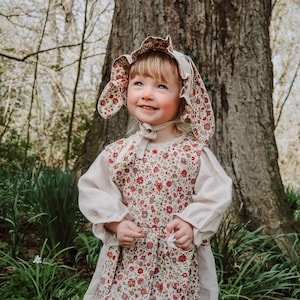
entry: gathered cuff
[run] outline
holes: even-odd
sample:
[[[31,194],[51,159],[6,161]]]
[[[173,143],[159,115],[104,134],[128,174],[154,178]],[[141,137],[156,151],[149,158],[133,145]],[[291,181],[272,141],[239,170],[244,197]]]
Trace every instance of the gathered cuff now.
[[[98,238],[107,246],[115,246],[119,244],[116,235],[116,233],[110,231],[105,228],[104,224],[114,222],[119,222],[123,220],[123,219],[127,219],[131,220],[132,219],[129,213],[124,213],[123,215],[113,216],[112,216],[108,219],[99,223],[94,223],[92,226],[93,234]]]

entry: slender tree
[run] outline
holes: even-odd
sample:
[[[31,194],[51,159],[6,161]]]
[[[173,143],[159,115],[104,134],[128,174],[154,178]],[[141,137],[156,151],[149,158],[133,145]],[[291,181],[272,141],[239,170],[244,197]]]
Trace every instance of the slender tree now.
[[[74,119],[75,115],[75,110],[77,98],[77,93],[81,72],[82,59],[84,51],[84,45],[85,37],[87,26],[87,16],[88,4],[88,0],[85,0],[84,19],[83,29],[82,33],[81,44],[79,52],[78,66],[77,71],[72,100],[72,106],[69,124],[68,134],[67,135],[67,147],[65,157],[65,168],[68,168],[69,164],[69,159],[72,140],[73,126]]]
[[[35,58],[34,67],[34,75],[33,82],[31,90],[31,94],[30,105],[27,117],[26,132],[26,140],[24,152],[23,164],[22,166],[23,170],[25,170],[27,166],[27,162],[28,156],[29,146],[32,141],[30,135],[31,129],[30,131],[32,119],[31,120],[34,101],[36,97],[36,85],[38,73],[39,61],[39,55],[37,54]],[[41,47],[43,40],[45,36],[45,30],[49,15],[49,10],[51,6],[50,4],[50,0],[49,0],[46,14],[40,39],[38,45],[38,52],[41,48]]]
[[[99,92],[99,94],[109,79],[110,67],[113,59],[123,53],[129,53],[136,48],[147,35],[164,36],[171,35],[176,48],[191,56],[200,70],[212,100],[216,119],[216,130],[211,146],[232,179],[234,184],[233,203],[229,214],[244,222],[250,221],[253,228],[264,226],[264,232],[269,234],[293,232],[298,230],[285,197],[278,166],[278,157],[274,134],[274,123],[272,103],[272,67],[268,28],[271,14],[271,0],[248,0],[242,1],[230,0],[172,1],[151,0],[147,1],[133,0],[124,1],[116,0],[111,32]],[[82,153],[75,166],[79,174],[85,171],[105,145],[123,136],[126,129],[128,117],[124,110],[111,120],[102,120],[95,112],[92,127],[86,137]],[[290,245],[288,240],[284,240],[285,245]]]

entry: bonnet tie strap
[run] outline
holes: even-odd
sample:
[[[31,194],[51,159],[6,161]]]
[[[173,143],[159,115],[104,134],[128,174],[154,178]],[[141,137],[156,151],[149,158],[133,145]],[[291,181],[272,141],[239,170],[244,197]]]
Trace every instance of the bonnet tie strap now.
[[[122,150],[117,159],[117,163],[120,163],[130,148],[135,142],[136,146],[136,156],[138,159],[142,159],[144,155],[146,149],[149,142],[154,141],[156,140],[157,136],[157,132],[163,129],[168,127],[177,122],[178,121],[170,121],[165,123],[157,125],[151,125],[147,123],[140,123],[139,125],[139,129],[140,129],[137,133],[135,138]]]
[[[147,146],[150,141],[155,141],[157,137],[157,132],[170,126],[175,123],[177,122],[175,121],[171,121],[157,125],[151,125],[147,123],[140,123],[140,130],[138,133],[140,137],[140,139],[138,143],[136,154],[137,158],[142,159],[144,155],[145,150]]]

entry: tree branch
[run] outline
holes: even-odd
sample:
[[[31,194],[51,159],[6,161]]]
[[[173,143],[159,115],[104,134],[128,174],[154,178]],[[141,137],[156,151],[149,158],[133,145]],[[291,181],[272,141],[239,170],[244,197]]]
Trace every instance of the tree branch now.
[[[273,10],[277,2],[277,0],[273,0],[272,3],[272,10]]]
[[[39,55],[39,54],[51,51],[60,49],[65,48],[77,47],[81,45],[81,43],[76,43],[78,44],[65,45],[39,50],[36,51],[23,56],[23,57],[10,54],[7,52],[0,52],[0,56],[3,57],[14,60],[19,61],[25,61],[30,57]]]
[[[291,83],[287,94],[280,108],[279,114],[277,119],[275,123],[275,129],[276,129],[281,117],[283,109],[288,99],[292,89],[294,85],[295,79],[296,81],[297,76],[300,66],[300,61],[299,59],[297,67],[295,72]]]

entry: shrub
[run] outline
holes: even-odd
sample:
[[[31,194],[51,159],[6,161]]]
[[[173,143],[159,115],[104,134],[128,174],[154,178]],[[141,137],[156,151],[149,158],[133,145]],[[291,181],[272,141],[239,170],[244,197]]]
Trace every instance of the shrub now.
[[[261,228],[253,232],[247,231],[247,224],[233,224],[229,222],[224,222],[221,226],[219,231],[212,240],[212,244],[215,254],[220,286],[220,299],[247,299],[251,300],[280,299],[299,299],[300,295],[300,257],[295,261],[287,261],[281,251],[277,246],[274,240],[275,237],[261,235]],[[299,246],[299,233],[293,236]]]
[[[101,248],[103,243],[90,232],[89,233],[81,233],[75,238],[74,242],[74,246],[77,251],[76,258],[75,257],[76,262],[83,260],[91,267],[95,270],[96,266]]]
[[[78,193],[77,184],[73,177],[72,172],[68,170],[64,172],[58,169],[42,169],[37,175],[35,179],[33,194],[31,195],[32,201],[38,204],[37,207],[36,216],[38,216],[35,221],[39,223],[41,227],[41,233],[43,240],[48,236],[51,247],[53,248],[58,244],[60,245],[55,249],[62,249],[72,245],[75,238],[82,228],[85,221],[78,208]]]
[[[30,173],[20,172],[16,172],[8,176],[1,173],[0,188],[0,220],[2,221],[0,224],[0,233],[5,236],[11,247],[11,254],[14,258],[19,252],[19,248],[23,240],[24,236],[24,230],[22,222],[25,217],[25,215],[29,216],[31,208],[27,205],[25,200],[28,194],[30,194],[30,183],[31,177]]]
[[[3,270],[6,270],[6,274],[2,274],[2,283],[0,284],[1,292],[1,299],[6,300],[6,299],[25,300],[31,299],[36,300],[79,300],[83,298],[83,295],[87,287],[87,282],[79,280],[79,273],[74,269],[66,265],[61,262],[61,256],[70,249],[64,249],[60,251],[49,251],[49,255],[45,256],[46,245],[47,241],[45,241],[39,254],[37,255],[28,262],[20,258],[13,258],[1,251],[0,264]]]
[[[287,187],[285,190],[286,196],[287,194],[288,201],[290,205],[294,212],[295,221],[300,222],[300,191],[295,189],[291,187]]]

